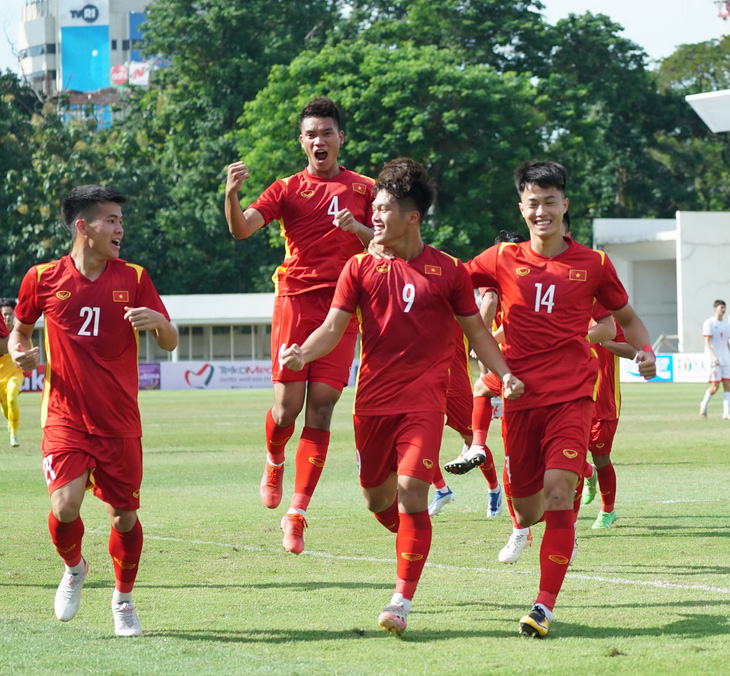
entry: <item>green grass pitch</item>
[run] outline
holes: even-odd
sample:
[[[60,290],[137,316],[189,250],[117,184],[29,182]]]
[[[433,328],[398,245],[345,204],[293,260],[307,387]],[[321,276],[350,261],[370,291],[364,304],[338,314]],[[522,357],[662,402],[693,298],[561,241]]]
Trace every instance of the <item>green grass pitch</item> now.
[[[726,674],[730,650],[730,421],[721,420],[721,394],[712,399],[709,420],[697,416],[704,385],[632,384],[623,386],[624,407],[613,456],[618,477],[616,526],[606,532],[590,530],[600,503],[582,508],[579,524],[580,554],[566,576],[549,637],[542,641],[517,637],[517,624],[537,593],[540,526],[535,527],[535,543],[514,566],[497,563],[496,556],[511,531],[508,515],[486,520],[486,485],[479,471],[446,479],[457,497],[434,522],[433,545],[402,640],[377,630],[377,614],[390,599],[395,579],[394,540],[365,509],[357,480],[351,419],[352,390],[347,390],[335,412],[329,458],[308,514],[305,551],[299,558],[282,550],[279,524],[292,490],[294,450],[301,424],[290,443],[284,500],[277,510],[266,510],[259,501],[258,487],[263,465],[263,419],[272,397],[271,391],[142,392],[140,396],[144,427],[145,471],[140,515],[146,540],[134,597],[145,635],[135,638],[115,638],[109,606],[114,577],[107,549],[108,523],[101,503],[88,493],[81,513],[86,527],[84,553],[91,566],[77,617],[68,624],[55,620],[52,601],[63,567],[47,536],[48,497],[40,466],[39,394],[21,396],[21,448],[0,447],[0,674],[428,674]],[[448,427],[442,445],[442,463],[456,456],[462,441]],[[496,424],[488,437],[500,470],[504,454]]]

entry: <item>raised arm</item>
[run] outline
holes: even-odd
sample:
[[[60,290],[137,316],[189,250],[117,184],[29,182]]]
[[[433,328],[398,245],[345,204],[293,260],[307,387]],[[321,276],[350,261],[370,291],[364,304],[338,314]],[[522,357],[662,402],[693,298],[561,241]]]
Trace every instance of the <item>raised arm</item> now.
[[[373,230],[365,225],[357,221],[349,209],[343,209],[337,213],[333,221],[335,226],[346,232],[350,232],[356,235],[363,244],[364,248],[367,248],[373,238]]]
[[[636,313],[629,303],[622,308],[611,313],[623,330],[627,343],[637,350],[636,360],[641,376],[648,380],[656,376],[655,356],[651,347],[649,334],[643,322]]]
[[[265,224],[263,217],[259,211],[251,208],[243,211],[240,204],[238,193],[244,181],[250,177],[248,167],[241,161],[230,164],[228,168],[224,207],[226,220],[231,234],[237,239],[244,239],[248,237]]]
[[[156,342],[159,347],[167,351],[172,351],[177,347],[178,341],[178,336],[176,328],[161,313],[146,307],[133,308],[125,307],[125,314],[124,318],[130,322],[135,330],[140,331],[145,330],[152,331]]]
[[[487,329],[480,315],[476,314],[467,316],[455,316],[462,330],[468,339],[472,348],[480,361],[500,378],[504,386],[504,397],[510,399],[518,398],[524,390],[524,384],[511,374],[497,343]]]
[[[294,344],[281,352],[280,359],[283,366],[295,371],[301,371],[306,364],[328,354],[338,344],[351,320],[352,314],[336,308],[331,308],[324,321],[305,341],[301,346]]]

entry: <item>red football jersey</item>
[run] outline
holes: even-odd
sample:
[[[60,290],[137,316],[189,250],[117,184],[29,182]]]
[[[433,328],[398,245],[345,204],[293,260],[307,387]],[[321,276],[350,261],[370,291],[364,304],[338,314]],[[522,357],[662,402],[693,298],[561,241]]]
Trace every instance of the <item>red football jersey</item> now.
[[[354,407],[358,415],[373,415],[433,411],[445,413],[449,371],[454,355],[453,315],[468,316],[478,312],[471,283],[462,263],[456,259],[427,245],[420,255],[407,262],[401,259],[381,260],[364,253],[351,258],[342,270],[331,307],[358,314],[362,335],[362,350]]]
[[[347,208],[358,222],[371,227],[373,179],[340,167],[340,174],[330,179],[312,176],[306,169],[290,177],[274,181],[250,207],[260,212],[266,224],[278,219],[285,242],[285,260],[273,275],[277,295],[293,295],[316,289],[335,286],[344,264],[351,256],[364,251],[364,245],[358,237],[333,225],[333,219],[340,210]]]
[[[453,340],[453,357],[451,365],[449,369],[449,383],[447,392],[447,396],[471,396],[473,393],[471,368],[469,356],[468,342],[458,322],[454,321]]]
[[[167,312],[153,284],[142,267],[118,259],[109,261],[102,275],[92,282],[78,272],[68,254],[55,262],[33,266],[26,274],[22,282],[15,314],[20,322],[31,325],[44,314],[47,364],[42,403],[41,426],[62,425],[100,436],[113,437],[140,437],[142,433],[138,405],[138,334],[124,317],[124,307],[147,307],[161,313],[169,320]]]
[[[529,241],[517,244],[503,243],[491,247],[466,264],[474,286],[493,286],[499,289],[505,337],[503,353],[512,373],[525,383],[525,392],[519,399],[505,401],[505,408],[515,410],[564,402],[593,394],[598,368],[597,359],[591,351],[586,335],[596,299],[606,308],[617,311],[628,303],[628,296],[610,261],[603,252],[595,251],[566,237],[567,250],[552,258],[543,257],[532,250]]]
[[[599,362],[599,374],[597,394],[593,415],[594,419],[609,420],[615,420],[619,418],[621,400],[619,380],[620,373],[619,368],[619,357],[599,344],[593,346],[598,356]],[[614,341],[618,343],[627,343],[620,326],[616,323],[617,333]]]
[[[4,321],[0,320],[0,339],[9,335],[9,332],[6,326]]]

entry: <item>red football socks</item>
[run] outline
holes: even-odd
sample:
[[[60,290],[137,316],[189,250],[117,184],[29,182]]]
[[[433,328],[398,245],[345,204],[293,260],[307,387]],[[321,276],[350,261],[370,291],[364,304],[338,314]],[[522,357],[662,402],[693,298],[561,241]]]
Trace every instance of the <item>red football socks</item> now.
[[[545,528],[540,553],[540,566],[541,572],[540,589],[536,602],[544,605],[547,609],[552,611],[569,565],[575,538],[574,522],[575,518],[573,509],[568,510],[546,511],[544,516]]]
[[[295,471],[294,494],[290,505],[291,509],[300,509],[306,511],[322,472],[325,462],[331,432],[304,426],[296,454],[296,466]]]
[[[266,415],[265,427],[266,439],[266,444],[268,455],[267,459],[270,464],[280,465],[284,462],[285,456],[285,445],[294,432],[295,427],[294,423],[286,427],[280,427],[274,422],[270,408]]]
[[[111,527],[109,542],[109,553],[113,560],[115,576],[115,588],[122,593],[128,593],[132,592],[137,573],[143,542],[143,531],[139,519],[130,531],[123,533]]]
[[[396,540],[397,564],[397,572],[396,593],[401,593],[405,599],[411,600],[414,594],[429,552],[432,535],[431,520],[427,511],[412,514],[400,513],[400,524]]]
[[[607,513],[614,511],[615,505],[616,479],[616,473],[611,462],[606,466],[597,470],[598,478],[598,483],[601,495],[602,503],[602,511]]]
[[[476,396],[473,398],[472,429],[473,436],[472,445],[485,446],[488,431],[491,420],[492,409],[491,404],[491,398],[482,396]]]
[[[374,514],[375,519],[388,530],[394,533],[397,533],[399,529],[400,517],[398,510],[398,505],[397,496],[393,503],[388,509]]]
[[[84,533],[84,525],[80,516],[71,522],[66,523],[59,521],[50,511],[48,519],[48,526],[52,541],[58,553],[68,567],[73,567],[79,564],[82,558],[81,549],[81,545]]]

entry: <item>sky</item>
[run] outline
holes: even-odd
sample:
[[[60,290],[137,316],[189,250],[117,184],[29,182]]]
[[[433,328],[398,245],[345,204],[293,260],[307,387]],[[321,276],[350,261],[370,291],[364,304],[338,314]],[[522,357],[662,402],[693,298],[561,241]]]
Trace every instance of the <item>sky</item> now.
[[[623,35],[643,47],[651,59],[658,60],[672,54],[679,45],[700,42],[730,34],[730,20],[724,21],[718,17],[718,7],[710,0],[541,0],[545,6],[543,12],[547,20],[552,24],[571,13],[583,14],[587,11],[606,14],[625,29]],[[0,0],[0,70],[10,69],[18,73],[17,61],[13,54],[13,48],[17,45],[18,25],[21,20],[21,9],[25,0]]]

